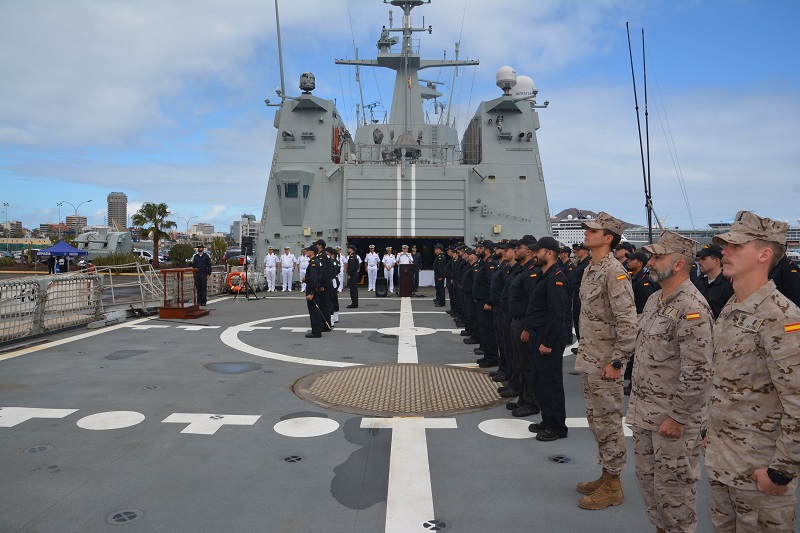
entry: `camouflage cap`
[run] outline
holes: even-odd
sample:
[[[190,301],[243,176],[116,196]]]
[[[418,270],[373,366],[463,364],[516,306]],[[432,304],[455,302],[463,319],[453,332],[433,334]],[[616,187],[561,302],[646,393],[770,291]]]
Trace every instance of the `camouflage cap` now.
[[[669,230],[665,230],[661,234],[655,244],[646,245],[642,247],[646,252],[657,255],[678,254],[690,258],[693,263],[699,244],[698,242],[688,238]]]
[[[582,222],[582,228],[587,229],[604,229],[621,236],[624,230],[624,223],[620,220],[604,212],[600,212],[596,219]]]
[[[789,227],[788,223],[774,220],[756,215],[748,211],[739,211],[736,216],[730,231],[713,237],[712,242],[719,245],[729,244],[743,244],[755,240],[761,240],[774,243],[781,245],[785,245],[787,232]]]

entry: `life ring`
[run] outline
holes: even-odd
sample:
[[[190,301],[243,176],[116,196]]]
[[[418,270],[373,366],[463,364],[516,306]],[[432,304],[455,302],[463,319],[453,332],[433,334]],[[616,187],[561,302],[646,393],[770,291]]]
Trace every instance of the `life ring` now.
[[[337,164],[340,163],[340,151],[339,142],[340,134],[339,129],[335,127],[333,130],[332,151],[332,161]]]
[[[242,272],[238,271],[233,271],[229,273],[226,279],[226,284],[229,290],[233,292],[238,292],[242,290],[245,286],[246,278],[246,274]]]

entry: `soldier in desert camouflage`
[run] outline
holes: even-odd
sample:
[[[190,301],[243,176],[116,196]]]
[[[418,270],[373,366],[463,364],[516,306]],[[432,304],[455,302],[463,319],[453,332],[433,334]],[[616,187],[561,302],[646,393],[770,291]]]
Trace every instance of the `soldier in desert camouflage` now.
[[[600,463],[603,469],[600,479],[578,483],[576,490],[585,496],[579,502],[580,508],[596,510],[623,503],[624,495],[619,475],[626,463],[626,446],[622,423],[623,388],[622,369],[634,351],[637,319],[632,288],[627,272],[611,251],[619,243],[624,227],[622,221],[602,212],[595,219],[581,224],[585,230],[585,246],[592,252],[592,263],[584,271],[580,291],[581,308],[579,318],[581,340],[574,369],[583,373],[584,393],[588,423],[598,445]]]
[[[708,437],[705,466],[710,485],[712,523],[716,531],[759,532],[795,532],[795,506],[798,474],[800,470],[800,309],[777,290],[774,282],[768,280],[768,272],[783,255],[788,224],[743,211],[738,213],[729,232],[714,237],[714,243],[724,245],[723,260],[726,275],[732,277],[735,294],[722,310],[714,328],[714,370],[712,394],[709,402]]]
[[[670,231],[664,231],[655,244],[644,246],[644,250],[654,255],[649,261],[651,278],[661,284],[661,290],[655,292],[647,301],[640,316],[632,381],[632,393],[627,413],[627,423],[633,426],[636,476],[649,518],[659,532],[695,532],[697,528],[696,497],[702,447],[701,430],[705,421],[706,406],[711,384],[713,345],[711,340],[713,315],[705,299],[691,282],[689,273],[697,248],[697,242]]]

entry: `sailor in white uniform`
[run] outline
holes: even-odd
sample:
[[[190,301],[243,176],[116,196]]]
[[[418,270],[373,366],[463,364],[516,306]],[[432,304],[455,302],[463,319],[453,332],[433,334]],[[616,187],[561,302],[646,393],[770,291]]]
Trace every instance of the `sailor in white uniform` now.
[[[394,273],[394,266],[396,262],[396,258],[392,253],[392,248],[387,246],[386,251],[382,259],[382,262],[384,266],[384,274],[387,280],[389,288],[389,293],[393,293],[394,285],[393,275]]]
[[[338,292],[342,292],[344,287],[344,283],[346,270],[347,256],[343,255],[342,252],[341,246],[336,246],[337,256],[340,266],[340,270],[338,274],[339,282]]]
[[[368,291],[375,291],[376,279],[377,279],[378,269],[380,262],[380,257],[375,251],[375,245],[369,245],[370,252],[364,257],[367,264],[368,282]]]
[[[403,244],[402,247],[402,251],[397,255],[396,260],[398,264],[413,264],[413,259],[412,255],[408,252],[408,245]]]
[[[268,292],[275,292],[276,274],[276,266],[278,258],[273,251],[273,246],[268,246],[268,254],[264,257],[265,274],[268,284]]]
[[[293,274],[295,266],[297,263],[297,259],[294,255],[290,253],[290,246],[284,246],[284,254],[280,258],[282,269],[282,290],[285,292],[291,292],[291,288],[293,279]]]
[[[305,279],[307,268],[310,261],[306,254],[302,254],[297,262],[300,274],[301,287],[301,291],[305,292],[306,288],[306,284]]]

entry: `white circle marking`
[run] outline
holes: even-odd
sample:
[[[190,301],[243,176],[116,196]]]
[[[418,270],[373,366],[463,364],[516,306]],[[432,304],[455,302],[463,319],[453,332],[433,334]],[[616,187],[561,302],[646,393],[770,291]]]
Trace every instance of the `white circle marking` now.
[[[127,411],[112,411],[110,412],[104,412],[84,417],[77,421],[78,427],[89,430],[107,430],[125,428],[141,423],[146,417],[142,414],[137,412]]]
[[[324,435],[336,431],[339,427],[339,423],[334,420],[318,417],[304,417],[289,419],[276,423],[273,429],[279,434],[290,437],[314,437]]]
[[[479,423],[478,428],[483,432],[496,437],[512,439],[521,439],[534,438],[536,435],[527,429],[531,422],[526,420],[502,419],[490,419]]]

